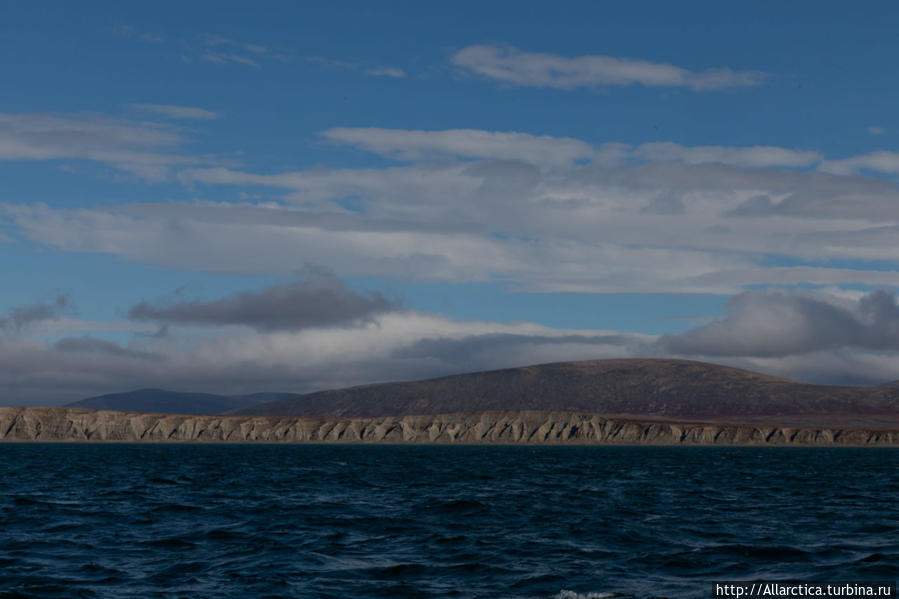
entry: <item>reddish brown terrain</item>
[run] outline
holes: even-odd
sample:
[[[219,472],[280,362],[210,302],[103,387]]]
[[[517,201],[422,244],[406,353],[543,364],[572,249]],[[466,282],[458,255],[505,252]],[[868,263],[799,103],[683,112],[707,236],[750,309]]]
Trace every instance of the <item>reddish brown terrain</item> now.
[[[546,364],[459,375],[421,381],[386,383],[312,393],[265,403],[230,412],[235,415],[251,416],[364,418],[494,411],[540,411],[586,413],[637,419],[791,425],[796,426],[848,426],[875,429],[899,428],[899,386],[895,383],[878,387],[823,386],[807,384],[730,367],[692,361],[660,359],[621,359]]]

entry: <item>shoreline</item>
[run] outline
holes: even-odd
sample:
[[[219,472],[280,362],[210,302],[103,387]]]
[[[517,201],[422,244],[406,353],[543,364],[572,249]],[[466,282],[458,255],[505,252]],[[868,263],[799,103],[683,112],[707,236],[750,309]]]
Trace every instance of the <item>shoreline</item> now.
[[[360,418],[308,418],[169,414],[104,411],[70,408],[0,407],[0,442],[17,443],[41,442],[112,443],[277,444],[341,444],[575,446],[708,446],[899,447],[899,429],[870,429],[848,426],[790,426],[764,423],[702,422],[623,418],[591,413],[524,411],[481,412]]]

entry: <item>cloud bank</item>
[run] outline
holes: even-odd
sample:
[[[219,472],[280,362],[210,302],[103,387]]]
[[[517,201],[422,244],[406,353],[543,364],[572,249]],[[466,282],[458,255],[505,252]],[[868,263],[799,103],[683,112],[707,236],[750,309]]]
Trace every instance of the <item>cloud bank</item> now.
[[[623,337],[638,343],[644,336],[616,336],[604,331],[563,331],[526,323],[457,322],[440,316],[404,311],[388,311],[349,323],[297,328],[293,322],[223,329],[210,324],[199,325],[191,314],[190,323],[172,322],[164,336],[135,335],[126,343],[116,343],[92,335],[65,336],[53,342],[18,336],[0,337],[0,402],[9,405],[37,404],[52,405],[100,393],[146,386],[227,393],[279,390],[308,391],[389,380],[404,380],[444,375],[482,368],[496,368],[543,361],[620,355]]]
[[[263,299],[297,291],[286,286],[235,295],[202,304],[183,303],[169,314],[152,314],[168,320],[166,335],[135,335],[125,344],[89,335],[65,336],[55,340],[33,339],[19,331],[0,337],[0,401],[7,404],[53,404],[101,393],[147,386],[226,393],[283,390],[302,392],[389,380],[408,380],[554,361],[634,357],[668,357],[706,360],[812,382],[879,384],[899,377],[899,306],[893,291],[875,290],[856,298],[806,290],[749,291],[733,299],[724,318],[675,335],[655,336],[615,331],[555,329],[535,324],[451,320],[441,316],[405,310],[380,311],[361,318],[317,319],[312,327],[282,312],[265,321],[255,310]],[[24,316],[24,321],[52,317],[53,312],[21,309],[10,312]],[[222,322],[249,326],[221,328]]]
[[[842,348],[872,350],[899,350],[899,308],[894,291],[883,289],[875,290],[855,301],[840,299],[829,295],[803,291],[771,290],[745,292],[729,300],[726,318],[678,335],[665,335],[658,342],[665,351],[680,355],[695,355],[707,357],[735,356],[773,358]]]
[[[209,325],[240,325],[253,327],[263,331],[290,330],[318,327],[349,325],[372,319],[376,315],[399,309],[398,303],[389,301],[377,292],[357,292],[350,289],[340,280],[328,273],[316,272],[299,281],[270,286],[258,292],[242,292],[233,296],[207,302],[178,302],[165,305],[154,305],[143,301],[129,309],[129,318],[137,320],[150,320],[166,323]]]
[[[0,205],[0,211],[27,239],[67,251],[100,252],[171,268],[259,275],[290,275],[299,263],[317,263],[344,276],[369,275],[433,281],[501,281],[518,290],[554,292],[666,292],[735,294],[749,286],[785,284],[899,286],[899,274],[887,265],[895,262],[895,237],[899,221],[899,188],[887,179],[828,173],[816,168],[827,163],[818,152],[775,147],[685,146],[669,142],[593,145],[573,138],[472,130],[429,131],[342,127],[324,131],[321,138],[405,163],[377,168],[315,168],[264,174],[221,166],[179,168],[176,179],[199,196],[220,197],[221,189],[250,198],[266,187],[266,202],[149,203],[77,210],[8,203]],[[137,128],[155,143],[180,141],[170,128]],[[75,155],[74,147],[62,150],[41,136],[35,156]],[[110,155],[98,154],[96,159],[119,160],[115,142],[102,137]],[[15,140],[5,151],[26,156]],[[847,268],[846,260],[880,261]]]

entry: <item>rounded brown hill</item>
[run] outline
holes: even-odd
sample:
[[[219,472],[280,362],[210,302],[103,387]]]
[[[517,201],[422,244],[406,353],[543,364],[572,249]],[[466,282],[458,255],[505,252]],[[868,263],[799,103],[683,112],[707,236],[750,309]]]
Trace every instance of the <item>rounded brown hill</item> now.
[[[899,388],[879,387],[844,387],[811,385],[739,369],[694,361],[659,359],[621,359],[546,364],[458,375],[420,381],[376,384],[312,393],[261,404],[233,412],[242,415],[309,417],[370,417],[490,411],[534,410],[599,413],[611,415],[686,420],[761,422],[765,421],[827,423],[831,420],[844,423],[899,423]]]

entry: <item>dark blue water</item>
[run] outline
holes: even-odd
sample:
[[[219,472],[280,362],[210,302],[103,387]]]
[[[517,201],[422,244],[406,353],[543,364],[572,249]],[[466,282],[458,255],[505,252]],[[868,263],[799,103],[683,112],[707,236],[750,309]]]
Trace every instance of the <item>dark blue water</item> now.
[[[0,446],[0,597],[392,597],[597,597],[604,593],[677,597],[711,596],[713,580],[896,580],[899,562],[899,451],[889,449],[522,447],[277,446],[21,444]]]

